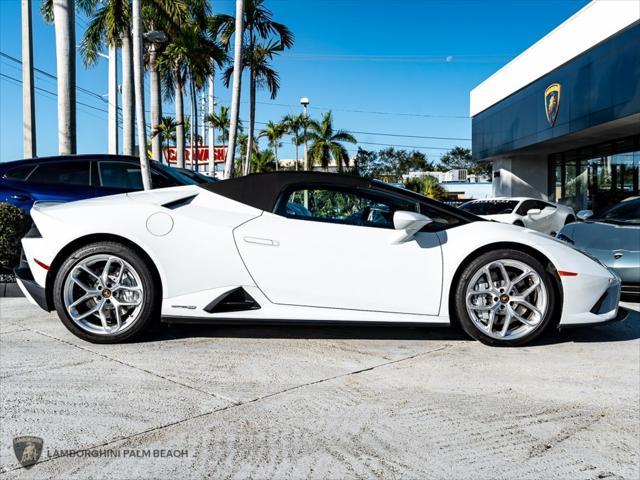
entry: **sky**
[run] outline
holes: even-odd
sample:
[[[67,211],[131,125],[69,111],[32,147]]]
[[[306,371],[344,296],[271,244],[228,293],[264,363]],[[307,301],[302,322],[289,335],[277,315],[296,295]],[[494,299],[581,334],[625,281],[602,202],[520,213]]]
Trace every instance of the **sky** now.
[[[295,45],[273,63],[280,75],[281,87],[277,98],[271,101],[267,92],[258,92],[256,119],[258,129],[269,120],[279,121],[285,114],[301,112],[300,97],[310,98],[310,115],[317,119],[325,111],[332,109],[335,127],[352,132],[359,143],[348,148],[352,154],[360,147],[373,150],[394,146],[423,151],[432,162],[453,146],[470,147],[469,93],[474,87],[588,3],[582,0],[266,0],[275,20],[287,25],[295,34]],[[14,59],[21,59],[20,0],[0,0],[0,162],[22,158],[21,66]],[[56,73],[54,28],[43,21],[39,11],[40,1],[33,1],[34,47],[34,66],[45,73],[36,72],[36,115],[38,156],[57,155]],[[89,70],[85,67],[77,56],[77,124],[78,154],[107,152],[107,64],[105,60]],[[218,105],[228,105],[231,96],[217,75],[215,91]],[[213,13],[234,13],[234,0],[212,0]],[[87,23],[87,17],[76,15],[76,37],[79,44]],[[285,139],[279,158],[293,158],[294,147]],[[241,102],[241,119],[248,119],[247,93],[245,89]],[[163,115],[171,114],[175,111],[172,102],[165,102]],[[185,113],[189,113],[189,102],[186,98]]]

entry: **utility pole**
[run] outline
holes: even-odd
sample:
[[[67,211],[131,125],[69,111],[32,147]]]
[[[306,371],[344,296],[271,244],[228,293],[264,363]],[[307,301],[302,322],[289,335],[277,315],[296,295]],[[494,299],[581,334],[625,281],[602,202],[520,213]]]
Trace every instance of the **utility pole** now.
[[[110,44],[108,54],[108,154],[118,154],[118,94],[117,71],[117,47]]]
[[[23,92],[23,158],[33,158],[37,156],[36,137],[35,104],[34,87],[33,52],[32,31],[32,23],[31,4],[30,0],[21,0],[22,18],[22,70]]]
[[[236,0],[235,34],[234,45],[234,62],[232,96],[230,126],[228,147],[224,173],[224,179],[232,178],[234,171],[234,162],[239,112],[239,107],[241,91],[242,61],[243,28],[244,20],[244,4],[243,0]]]

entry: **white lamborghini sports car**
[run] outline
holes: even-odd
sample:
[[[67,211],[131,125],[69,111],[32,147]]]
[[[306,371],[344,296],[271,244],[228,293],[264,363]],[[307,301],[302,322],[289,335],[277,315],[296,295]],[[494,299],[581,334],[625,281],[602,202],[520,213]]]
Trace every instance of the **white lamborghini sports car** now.
[[[549,234],[554,235],[566,225],[576,221],[576,215],[571,207],[526,197],[515,197],[511,198],[489,198],[469,201],[463,204],[460,208],[483,218],[516,225]]]
[[[131,340],[155,321],[204,323],[373,322],[459,326],[476,339],[491,345],[522,345],[534,339],[548,328],[597,323],[626,317],[624,309],[618,308],[620,283],[616,275],[596,261],[555,238],[511,225],[486,221],[474,215],[384,183],[335,174],[290,172],[254,175],[198,186],[184,186],[112,196],[56,205],[36,205],[31,212],[34,225],[22,242],[25,256],[15,275],[28,298],[48,311],[55,310],[66,327],[77,336],[92,342],[109,343]]]

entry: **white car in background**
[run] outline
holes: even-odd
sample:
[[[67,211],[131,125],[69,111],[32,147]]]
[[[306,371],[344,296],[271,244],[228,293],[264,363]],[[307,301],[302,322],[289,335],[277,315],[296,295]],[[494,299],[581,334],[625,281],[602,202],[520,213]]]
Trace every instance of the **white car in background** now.
[[[460,207],[464,210],[487,219],[529,228],[537,231],[554,235],[566,225],[576,221],[574,210],[570,207],[532,198],[520,197],[507,198],[499,197],[469,201]]]

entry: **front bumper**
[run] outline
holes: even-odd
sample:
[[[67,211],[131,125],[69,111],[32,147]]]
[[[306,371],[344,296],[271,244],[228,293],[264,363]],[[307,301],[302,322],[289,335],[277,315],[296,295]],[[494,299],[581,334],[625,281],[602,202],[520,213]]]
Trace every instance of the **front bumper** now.
[[[18,285],[28,300],[48,312],[53,310],[52,306],[48,302],[45,288],[41,287],[34,279],[29,267],[21,262],[20,266],[15,268],[14,272]]]

